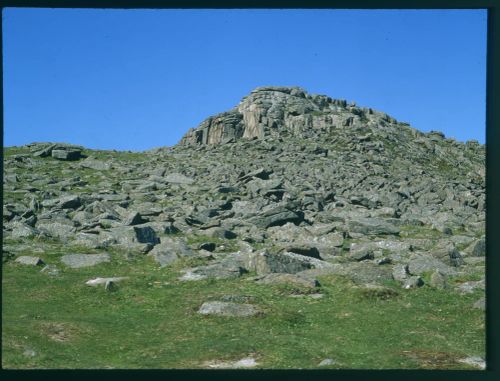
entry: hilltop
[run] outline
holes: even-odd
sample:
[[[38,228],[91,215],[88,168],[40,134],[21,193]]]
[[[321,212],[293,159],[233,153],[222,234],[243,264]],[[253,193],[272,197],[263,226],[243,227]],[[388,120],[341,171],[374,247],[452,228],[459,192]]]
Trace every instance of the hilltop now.
[[[197,316],[219,314],[233,316],[236,331],[244,318],[269,328],[286,323],[291,336],[308,321],[316,322],[319,341],[329,323],[326,314],[341,325],[341,312],[360,317],[372,310],[376,324],[388,323],[374,311],[398,311],[414,298],[420,314],[411,329],[444,329],[445,340],[431,343],[420,337],[417,344],[399,344],[389,360],[373,353],[381,367],[399,367],[391,361],[402,361],[404,367],[427,367],[420,352],[409,359],[400,352],[426,345],[437,352],[449,352],[450,342],[455,349],[444,367],[467,367],[458,361],[469,356],[482,356],[485,326],[477,328],[484,316],[485,194],[485,146],[474,141],[458,142],[437,132],[424,133],[379,111],[321,95],[312,95],[297,87],[260,87],[251,92],[232,110],[210,117],[186,134],[176,146],[159,148],[140,153],[92,150],[64,143],[39,143],[4,149],[3,261],[8,281],[4,303],[14,303],[15,292],[33,292],[22,277],[59,293],[52,307],[65,306],[64,290],[83,300],[81,308],[88,311],[98,294],[118,309],[126,303],[119,295],[146,299],[145,280],[168,282],[167,293],[191,320],[189,343],[200,345],[195,337],[211,323]],[[269,350],[248,332],[245,343],[230,353],[259,353],[258,364],[293,367],[289,353],[274,361],[270,353],[283,346],[281,339]],[[349,344],[337,354],[345,360],[329,364],[334,367],[378,367],[371,361],[348,357]],[[7,349],[20,352],[26,349],[7,327]],[[104,278],[102,293],[96,294],[84,282],[95,276]],[[8,364],[45,364],[36,356],[26,360],[19,354]],[[173,356],[169,366],[202,366]],[[314,353],[301,365],[314,368],[322,355]],[[392,336],[404,338],[406,328],[396,325]],[[359,309],[351,311],[350,300],[362,297]],[[429,300],[443,304],[443,314],[437,313]],[[457,336],[468,324],[475,326],[463,338]],[[385,347],[377,341],[372,348],[384,353]],[[219,355],[229,343],[220,339]],[[438,326],[423,320],[435,316]],[[165,300],[159,289],[154,300]],[[165,313],[150,306],[153,315]],[[11,315],[4,326],[14,325]],[[28,313],[27,323],[36,325]],[[373,332],[362,333],[373,340]],[[283,295],[304,297],[283,299]],[[456,320],[463,310],[463,322]],[[68,312],[68,322],[76,317]],[[349,340],[363,340],[355,335]]]

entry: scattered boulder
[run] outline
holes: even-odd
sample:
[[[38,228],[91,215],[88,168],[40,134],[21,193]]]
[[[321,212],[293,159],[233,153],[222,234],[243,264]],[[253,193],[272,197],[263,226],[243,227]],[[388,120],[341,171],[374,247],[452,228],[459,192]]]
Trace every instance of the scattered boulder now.
[[[475,256],[485,256],[486,252],[486,246],[485,237],[479,239],[474,245],[472,249],[472,255]]]
[[[44,263],[42,259],[38,257],[30,256],[20,256],[16,258],[15,262],[23,265],[34,266],[43,265]]]
[[[408,272],[408,268],[407,265],[400,264],[396,264],[395,266],[394,264],[392,271],[392,275],[393,279],[404,283],[409,276]]]
[[[169,265],[173,263],[179,259],[183,257],[194,257],[197,255],[184,241],[177,239],[164,239],[161,243],[155,246],[148,254],[156,262],[162,267]]]
[[[400,229],[392,224],[380,219],[372,218],[359,218],[355,219],[351,219],[348,223],[349,231],[350,232],[358,233],[368,235],[397,235],[400,233]]]
[[[419,276],[410,276],[408,279],[407,278],[403,284],[403,288],[405,289],[408,289],[420,287],[424,285],[424,283],[423,279]]]
[[[123,221],[123,225],[129,226],[142,224],[143,223],[145,222],[142,217],[141,214],[135,211],[132,211],[125,217]]]
[[[241,266],[240,263],[228,259],[210,265],[202,266],[184,270],[184,275],[179,279],[183,281],[190,280],[197,280],[209,278],[220,279],[237,278],[241,276],[247,272],[247,269]]]
[[[198,247],[199,250],[205,250],[211,252],[213,252],[216,248],[216,244],[213,242],[207,242],[200,244]]]
[[[349,252],[349,259],[356,261],[360,261],[374,258],[374,253],[370,246],[367,246],[363,244],[360,244],[352,243]]]
[[[120,282],[124,280],[129,279],[129,277],[113,277],[103,278],[99,277],[87,281],[85,284],[93,287],[104,284],[104,285],[108,282],[113,282],[115,283]]]
[[[257,216],[250,218],[249,222],[261,228],[265,229],[269,227],[276,226],[280,226],[290,222],[297,224],[303,220],[304,216],[303,212],[299,211],[293,211],[284,206],[277,206],[263,212]]]
[[[421,275],[426,272],[429,272],[437,270],[446,275],[455,275],[457,271],[435,258],[429,255],[422,254],[413,257],[408,263],[408,272],[412,275]]]
[[[254,271],[258,274],[277,273],[287,273],[292,274],[312,268],[325,268],[333,266],[330,263],[314,258],[298,254],[287,252],[283,252],[272,254],[264,250],[264,251],[251,253],[246,255],[246,260],[245,267],[250,271]]]
[[[76,209],[82,205],[81,199],[78,196],[74,195],[69,195],[63,197],[58,200],[58,206],[63,209]]]
[[[256,306],[249,304],[243,304],[227,302],[215,301],[203,303],[198,312],[199,314],[206,315],[212,315],[230,317],[250,317],[255,316],[261,314],[261,312]]]
[[[205,362],[203,366],[214,369],[234,369],[253,368],[257,366],[258,364],[254,358],[250,357],[246,357],[239,360],[235,362],[219,361],[213,361]]]
[[[317,365],[320,367],[336,365],[337,363],[336,361],[330,358],[328,358],[323,360]]]
[[[363,261],[359,262],[351,262],[347,263],[341,267],[341,274],[348,276],[355,283],[359,285],[374,284],[381,284],[392,279],[392,272],[390,268],[386,266],[380,266],[370,261]]]
[[[446,276],[442,274],[439,270],[437,270],[432,273],[430,278],[429,285],[434,288],[441,289],[449,288],[448,287]]]
[[[320,285],[319,281],[315,279],[312,280],[293,274],[275,273],[272,273],[256,278],[257,283],[262,284],[270,285],[282,284],[286,284],[292,286],[307,288],[312,288],[319,287]]]
[[[456,286],[455,289],[461,293],[466,294],[472,293],[477,289],[484,290],[485,288],[485,280],[483,279],[479,281],[472,281],[464,282]]]
[[[101,263],[110,262],[112,257],[107,253],[101,254],[75,254],[65,255],[60,259],[67,267],[74,268],[91,267]]]

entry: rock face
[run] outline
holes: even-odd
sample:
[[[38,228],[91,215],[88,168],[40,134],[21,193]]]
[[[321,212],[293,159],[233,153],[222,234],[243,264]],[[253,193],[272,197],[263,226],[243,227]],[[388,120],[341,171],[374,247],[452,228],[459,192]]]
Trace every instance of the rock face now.
[[[313,285],[317,274],[337,274],[349,277],[357,284],[371,284],[397,280],[402,288],[432,287],[453,289],[452,276],[474,274],[473,279],[482,279],[487,246],[485,236],[485,146],[474,141],[458,142],[438,132],[423,133],[381,112],[321,95],[313,95],[298,87],[261,87],[251,92],[233,109],[209,118],[187,133],[176,146],[135,153],[85,150],[81,147],[56,143],[37,143],[5,150],[3,224],[5,260],[17,253],[34,253],[38,243],[45,240],[60,241],[76,256],[63,256],[63,262],[70,267],[91,266],[110,259],[107,250],[141,258],[146,252],[151,265],[178,267],[180,280],[221,279],[258,275],[263,285],[286,283]],[[73,152],[86,153],[89,157],[78,162]],[[87,247],[100,254],[85,254]],[[39,255],[50,264],[50,256]],[[457,292],[465,291],[469,285],[465,284]]]
[[[337,124],[348,126],[354,123],[357,118],[341,114],[347,107],[347,102],[343,100],[334,100],[327,96],[306,94],[305,90],[298,87],[260,87],[251,92],[251,94],[243,99],[238,106],[231,110],[209,118],[202,122],[198,128],[189,131],[181,141],[181,145],[212,144],[224,143],[242,138],[261,138],[280,135],[283,131],[297,135],[305,132],[309,129],[325,129]]]

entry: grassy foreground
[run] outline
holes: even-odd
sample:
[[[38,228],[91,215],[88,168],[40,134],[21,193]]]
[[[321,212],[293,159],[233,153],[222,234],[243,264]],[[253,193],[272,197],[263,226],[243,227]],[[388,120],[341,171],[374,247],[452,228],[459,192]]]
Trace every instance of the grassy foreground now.
[[[69,269],[59,263],[59,257],[68,251],[56,244],[39,256],[47,263],[57,264],[62,272],[55,278],[39,271],[40,267],[21,266],[11,261],[3,264],[2,353],[4,368],[204,368],[208,361],[235,361],[248,356],[254,357],[261,368],[316,368],[321,360],[332,357],[336,363],[329,368],[385,369],[392,368],[472,369],[457,360],[469,356],[484,356],[485,342],[484,312],[471,307],[480,294],[459,295],[456,291],[433,289],[427,286],[413,290],[402,290],[397,284],[387,284],[394,292],[378,293],[354,286],[349,280],[333,276],[320,278],[322,299],[314,299],[305,295],[298,297],[290,296],[313,292],[284,286],[260,285],[251,280],[252,274],[236,280],[204,280],[193,282],[178,282],[179,270],[195,263],[182,262],[170,268],[159,269],[150,258],[141,257],[130,259],[118,252],[111,252],[114,261],[85,269]],[[217,299],[224,295],[249,295],[265,313],[261,316],[249,318],[229,318],[202,316],[196,313],[203,302]],[[102,286],[94,288],[85,285],[85,281],[98,276],[130,276],[113,292],[105,291]]]

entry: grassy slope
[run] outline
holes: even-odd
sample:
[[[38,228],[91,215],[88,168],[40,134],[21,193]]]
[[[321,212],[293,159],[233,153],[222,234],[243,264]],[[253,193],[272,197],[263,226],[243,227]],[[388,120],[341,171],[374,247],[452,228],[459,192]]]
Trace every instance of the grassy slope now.
[[[40,268],[25,267],[9,262],[3,266],[2,295],[2,367],[8,368],[195,368],[210,360],[237,360],[252,354],[263,368],[313,368],[324,358],[335,358],[338,368],[468,368],[455,360],[468,356],[484,356],[484,312],[470,307],[481,295],[480,291],[462,296],[450,290],[435,290],[428,287],[406,291],[393,284],[388,285],[400,294],[386,300],[377,298],[339,277],[321,278],[323,298],[318,300],[290,297],[296,290],[286,287],[257,285],[246,279],[180,283],[176,281],[181,267],[189,267],[190,263],[181,263],[172,268],[159,269],[148,257],[128,261],[117,251],[111,252],[115,261],[88,269],[68,270],[58,261],[61,254],[94,251],[82,248],[66,248],[60,244],[41,242],[35,247],[46,247],[45,253],[39,254],[46,263],[59,265],[62,270],[60,276],[54,278],[39,272]],[[196,312],[202,303],[226,294],[253,295],[265,314],[255,318],[237,319],[199,316]],[[132,278],[120,284],[118,291],[109,294],[102,287],[90,288],[84,282],[97,276],[124,276]],[[73,192],[86,191],[100,180],[93,171],[81,169],[74,172],[88,182],[87,186],[73,188]],[[103,158],[109,155],[121,160],[134,161],[142,159],[136,154],[91,151],[93,156]],[[64,178],[60,163],[47,158],[45,169],[55,178]],[[6,156],[28,152],[20,148],[3,149]],[[31,358],[22,354],[29,348],[38,354]],[[197,239],[190,237],[187,242],[195,243]],[[7,202],[15,196],[4,195]]]
[[[299,291],[285,286],[263,286],[246,279],[190,282],[178,282],[179,268],[191,265],[183,262],[172,268],[158,269],[148,257],[125,261],[119,252],[113,252],[114,262],[87,269],[63,269],[59,277],[52,277],[39,272],[40,268],[24,267],[9,261],[3,268],[3,364],[5,368],[194,368],[209,360],[237,360],[248,355],[254,355],[263,368],[313,368],[324,358],[335,358],[338,368],[468,368],[455,360],[472,355],[484,355],[484,312],[470,308],[480,294],[458,296],[456,292],[426,288],[408,291],[390,284],[399,294],[388,299],[378,298],[340,277],[321,278],[323,299],[295,298],[288,296]],[[235,295],[252,295],[265,314],[259,317],[239,319],[201,316],[195,313],[202,303],[228,294]],[[131,276],[114,292],[107,292],[101,287],[94,288],[84,285],[85,281],[97,276],[124,276]],[[40,256],[48,263],[59,263],[58,257],[66,251],[63,247],[54,246]],[[33,349],[38,355],[30,358],[22,354],[27,349]]]

